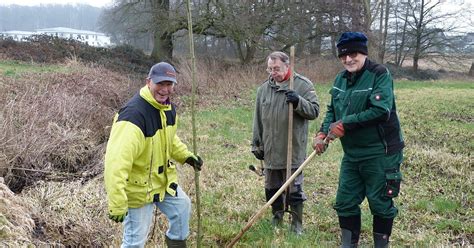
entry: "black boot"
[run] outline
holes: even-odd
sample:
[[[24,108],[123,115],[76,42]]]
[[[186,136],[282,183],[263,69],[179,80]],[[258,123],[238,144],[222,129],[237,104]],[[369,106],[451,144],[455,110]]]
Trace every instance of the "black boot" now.
[[[356,248],[358,245],[361,227],[361,218],[360,214],[355,216],[351,216],[345,217],[339,216],[339,223],[341,230],[341,248]]]
[[[357,248],[358,244],[358,242],[354,243],[352,243],[353,241],[353,234],[351,230],[346,229],[342,228],[341,231],[341,248]]]
[[[291,231],[295,233],[297,236],[302,235],[303,231],[303,224],[302,226],[303,218],[303,203],[301,203],[294,205],[290,205],[290,206],[292,213]]]
[[[273,216],[272,220],[272,224],[274,227],[281,226],[283,222],[284,210],[283,198],[281,195],[271,204],[272,208],[272,212]],[[265,189],[266,198],[267,202],[270,200],[279,189]]]
[[[373,215],[373,231],[374,247],[377,248],[385,248],[389,247],[389,238],[391,234],[393,225],[393,218],[384,218],[377,216]]]
[[[166,239],[166,243],[168,248],[186,248],[186,240],[173,240],[169,239],[165,234]]]
[[[389,240],[389,236],[386,234],[377,233],[373,233],[374,244],[374,248],[388,248]]]

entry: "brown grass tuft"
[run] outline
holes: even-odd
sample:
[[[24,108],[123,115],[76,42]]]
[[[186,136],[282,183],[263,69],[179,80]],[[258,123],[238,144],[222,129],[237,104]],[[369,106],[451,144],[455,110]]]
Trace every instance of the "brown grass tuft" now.
[[[26,204],[23,199],[17,196],[4,184],[3,180],[0,176],[0,239],[6,241],[13,241],[18,245],[22,243],[29,243],[31,238],[31,233],[33,232],[35,225],[31,215],[31,207]]]
[[[18,192],[24,187],[39,179],[51,176],[51,172],[72,176],[96,167],[100,160],[94,159],[101,150],[100,144],[105,143],[109,131],[105,127],[109,126],[116,110],[135,92],[138,87],[125,77],[100,68],[89,68],[81,66],[78,70],[68,73],[54,73],[46,74],[28,73],[16,78],[0,76],[0,94],[2,109],[0,113],[0,125],[4,131],[0,134],[0,157],[4,157],[6,161],[6,167],[1,170],[7,184],[12,190]]]

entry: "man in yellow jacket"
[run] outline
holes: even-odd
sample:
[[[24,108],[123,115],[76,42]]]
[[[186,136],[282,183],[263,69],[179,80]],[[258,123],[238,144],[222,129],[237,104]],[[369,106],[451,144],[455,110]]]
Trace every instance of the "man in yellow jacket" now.
[[[190,199],[178,184],[176,166],[170,159],[182,164],[187,163],[199,171],[203,163],[200,157],[189,151],[176,134],[178,120],[174,106],[170,101],[170,96],[174,91],[174,87],[176,83],[176,72],[173,66],[164,62],[160,62],[152,67],[146,80],[146,85],[120,109],[114,120],[105,155],[105,162],[104,177],[108,200],[108,212],[109,218],[117,222],[124,222],[122,247],[144,247],[153,215],[153,205],[157,207],[167,216],[169,223],[169,228],[166,233],[166,242],[169,247],[186,247],[186,239],[189,233],[189,222],[191,206]]]

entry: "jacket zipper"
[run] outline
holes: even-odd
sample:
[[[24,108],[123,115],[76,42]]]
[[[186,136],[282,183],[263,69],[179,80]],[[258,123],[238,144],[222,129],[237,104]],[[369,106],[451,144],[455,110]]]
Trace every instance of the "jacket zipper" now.
[[[152,137],[152,145],[151,149],[152,149],[151,153],[150,166],[149,170],[148,185],[147,194],[149,199],[151,199],[151,189],[153,188],[152,186],[151,177],[153,165],[154,146],[154,137]]]

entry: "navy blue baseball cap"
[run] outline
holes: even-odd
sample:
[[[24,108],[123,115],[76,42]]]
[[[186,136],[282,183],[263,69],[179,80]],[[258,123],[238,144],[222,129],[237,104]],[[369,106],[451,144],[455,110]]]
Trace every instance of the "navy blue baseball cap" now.
[[[170,81],[174,83],[177,83],[176,76],[176,71],[174,67],[168,63],[164,62],[160,62],[152,66],[148,75],[148,77],[152,82],[156,84],[165,81]]]
[[[344,32],[339,39],[337,43],[338,57],[352,53],[357,52],[367,55],[368,55],[368,51],[367,44],[368,40],[366,35],[360,32]]]

